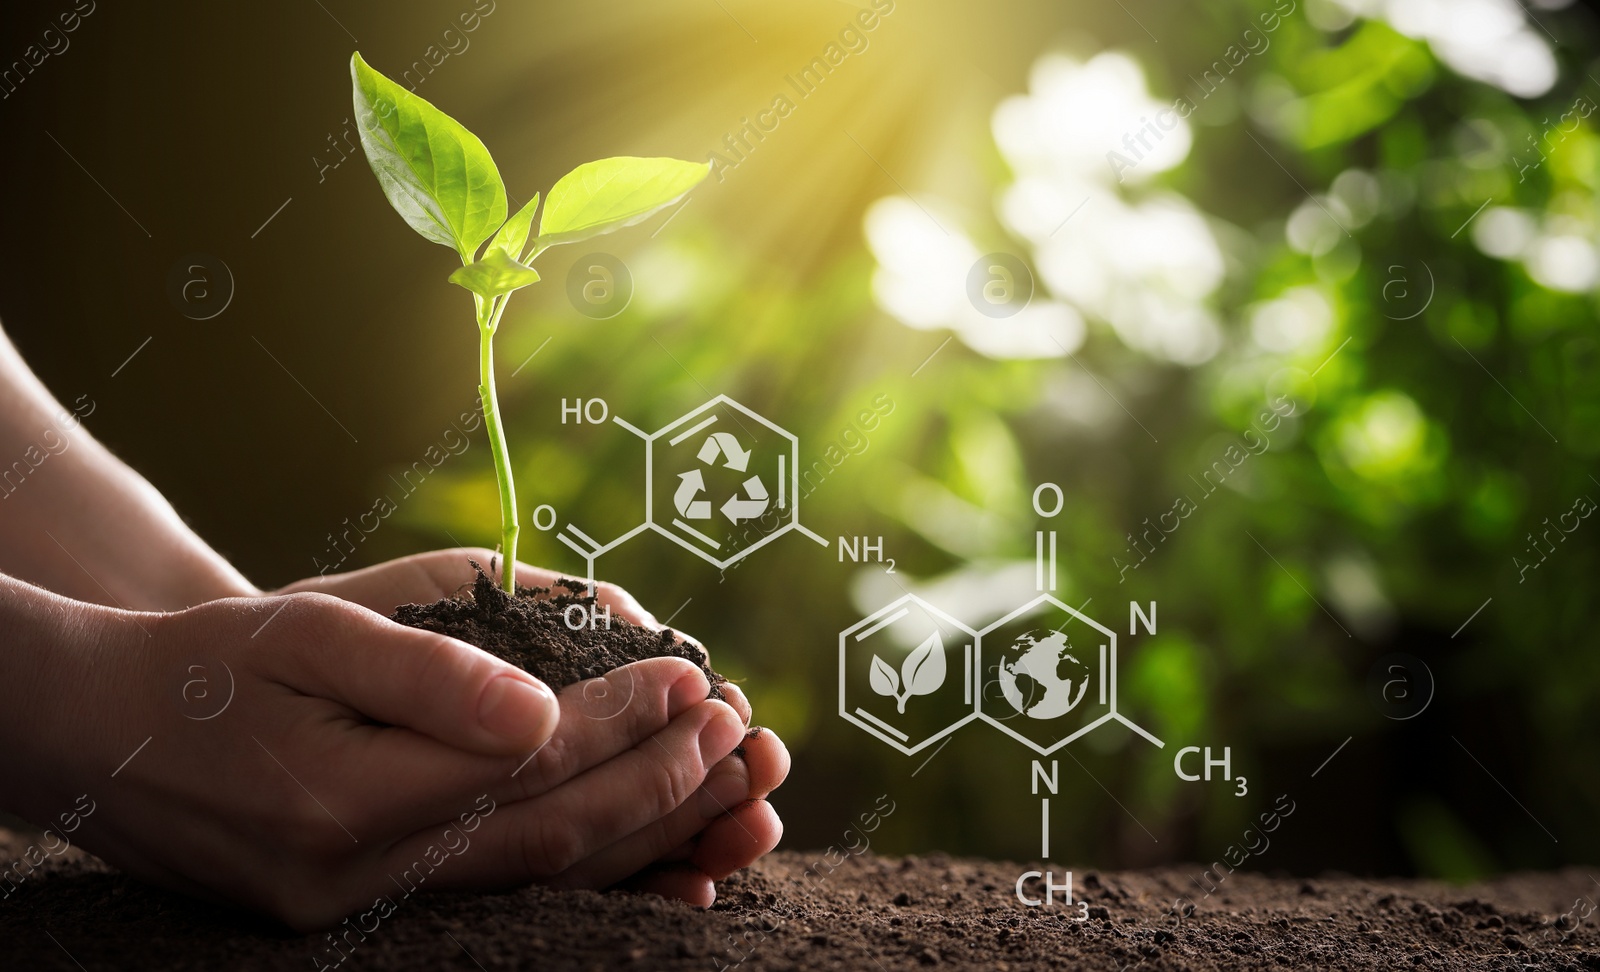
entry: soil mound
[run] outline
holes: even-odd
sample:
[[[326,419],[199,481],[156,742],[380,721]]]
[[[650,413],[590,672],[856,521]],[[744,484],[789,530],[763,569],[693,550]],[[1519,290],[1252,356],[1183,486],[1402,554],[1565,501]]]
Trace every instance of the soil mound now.
[[[401,605],[391,617],[400,624],[449,636],[476,646],[531,673],[553,689],[600,676],[630,662],[657,657],[681,657],[701,667],[711,685],[711,698],[723,699],[720,685],[727,680],[710,668],[705,651],[678,639],[670,629],[654,631],[613,616],[608,625],[588,623],[597,605],[584,582],[563,577],[551,588],[519,586],[515,598],[503,590],[473,561],[477,576],[469,592],[425,605]],[[567,624],[569,616],[577,627]]]

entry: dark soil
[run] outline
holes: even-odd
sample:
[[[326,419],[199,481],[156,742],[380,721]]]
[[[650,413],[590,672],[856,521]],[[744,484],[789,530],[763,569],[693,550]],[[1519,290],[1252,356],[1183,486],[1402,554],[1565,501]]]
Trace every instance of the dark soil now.
[[[535,887],[500,895],[422,894],[399,901],[397,912],[363,938],[355,931],[336,953],[325,935],[295,936],[239,914],[142,885],[74,849],[48,862],[0,903],[0,968],[23,970],[274,970],[278,969],[639,970],[875,970],[1194,969],[1600,969],[1600,935],[1581,899],[1593,902],[1600,890],[1583,870],[1512,876],[1464,887],[1409,880],[1363,880],[1335,875],[1310,881],[1235,873],[1203,901],[1191,880],[1196,868],[1076,874],[1075,893],[1088,907],[1026,908],[1012,893],[1021,865],[943,858],[851,858],[822,878],[813,869],[822,855],[778,852],[721,885],[719,902],[708,912],[649,896],[556,891]],[[0,860],[11,861],[35,838],[0,829]],[[1186,892],[1200,901],[1192,912],[1171,903]]]
[[[469,592],[425,605],[401,605],[392,616],[397,623],[449,636],[478,647],[524,669],[554,689],[599,676],[628,663],[653,657],[680,657],[695,663],[705,672],[712,689],[709,697],[722,700],[724,677],[712,670],[704,650],[678,639],[672,630],[653,631],[612,615],[608,626],[594,625],[583,623],[575,630],[566,624],[567,610],[574,605],[584,608],[583,618],[593,617],[596,600],[586,595],[586,583],[562,577],[553,588],[518,587],[515,598],[503,591],[475,561],[471,563],[478,575]]]

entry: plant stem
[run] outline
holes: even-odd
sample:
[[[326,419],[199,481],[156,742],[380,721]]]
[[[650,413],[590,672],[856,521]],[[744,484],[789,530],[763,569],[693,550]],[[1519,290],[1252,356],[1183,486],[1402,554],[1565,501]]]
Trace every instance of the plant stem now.
[[[515,594],[516,545],[519,530],[514,483],[499,411],[494,375],[492,341],[509,295],[504,295],[496,301],[485,302],[475,297],[480,334],[480,398],[494,463],[500,499],[502,540],[501,585],[506,592]]]

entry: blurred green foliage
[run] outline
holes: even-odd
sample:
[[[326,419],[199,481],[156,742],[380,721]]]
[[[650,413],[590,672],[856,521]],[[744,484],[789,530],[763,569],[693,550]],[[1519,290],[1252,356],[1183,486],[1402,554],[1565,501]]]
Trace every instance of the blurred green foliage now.
[[[1156,181],[1187,196],[1221,228],[1228,273],[1212,302],[1224,327],[1224,351],[1196,368],[1158,362],[1125,346],[1099,321],[1074,359],[991,361],[954,342],[913,374],[946,335],[910,331],[878,309],[870,289],[874,261],[860,242],[838,249],[808,276],[747,250],[737,232],[684,216],[658,239],[623,245],[640,291],[621,317],[582,324],[558,304],[511,315],[501,339],[507,369],[541,349],[504,393],[524,511],[545,503],[604,542],[643,521],[643,443],[615,426],[560,425],[559,400],[596,397],[637,427],[655,430],[716,394],[728,394],[801,436],[802,464],[811,463],[881,394],[896,408],[803,502],[803,522],[823,535],[880,534],[906,583],[1032,558],[1035,529],[1060,531],[1061,597],[1120,630],[1127,600],[1160,601],[1160,633],[1124,643],[1121,708],[1169,742],[1160,752],[1120,728],[1096,732],[1063,752],[1056,859],[1105,865],[1217,856],[1276,794],[1287,791],[1301,807],[1261,866],[1418,872],[1461,878],[1498,868],[1550,865],[1599,857],[1600,774],[1595,774],[1600,650],[1590,585],[1600,566],[1600,523],[1560,536],[1543,567],[1520,572],[1538,535],[1580,496],[1600,497],[1600,365],[1594,288],[1563,294],[1535,282],[1522,262],[1486,255],[1468,224],[1486,200],[1595,239],[1600,139],[1585,119],[1521,179],[1531,145],[1590,85],[1577,19],[1542,14],[1574,35],[1555,54],[1564,68],[1549,94],[1523,101],[1443,66],[1426,44],[1372,20],[1326,30],[1295,14],[1230,85],[1231,106],[1203,110],[1188,160]],[[820,846],[885,790],[900,806],[876,847],[1028,857],[1037,853],[1037,804],[1025,788],[1030,754],[982,723],[967,726],[922,769],[836,717],[838,632],[863,615],[851,592],[863,569],[792,534],[723,573],[648,534],[601,559],[599,570],[702,639],[796,753],[795,777],[778,798],[794,842]],[[1155,98],[1171,98],[1258,13],[1251,2],[1208,3],[1157,46],[1127,23],[1111,29],[1147,68]],[[1300,408],[1125,581],[1116,567],[1144,519],[1166,511],[1278,393]],[[447,469],[401,513],[442,540],[493,543],[494,489],[486,451]],[[1354,169],[1381,191],[1370,220],[1310,254],[1286,240],[1286,221]],[[1290,354],[1251,351],[1251,308],[1303,286],[1317,289],[1333,311],[1325,338]],[[1415,721],[1384,720],[1368,696],[1374,661],[1394,650],[1422,657],[1438,682],[1435,702]],[[1170,759],[1178,745],[1228,746],[1251,795],[1177,781]],[[968,202],[981,210],[1006,175],[985,129],[973,128],[962,164],[992,175]],[[584,565],[546,534],[528,531],[524,558],[579,573]],[[1028,504],[1034,484],[1061,483],[1067,509],[1045,525]],[[1064,418],[1060,397],[1104,395],[1127,408],[1104,405],[1089,424]],[[1427,309],[1411,318],[1394,298],[1402,269],[1411,288],[1434,285]],[[1272,136],[1252,116],[1263,104],[1293,103]],[[1355,738],[1325,770],[1311,774],[1348,737]]]

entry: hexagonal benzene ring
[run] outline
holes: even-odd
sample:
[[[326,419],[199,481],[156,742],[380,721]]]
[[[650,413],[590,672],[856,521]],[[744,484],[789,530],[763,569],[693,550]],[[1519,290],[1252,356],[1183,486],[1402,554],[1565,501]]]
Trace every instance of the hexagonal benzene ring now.
[[[840,633],[840,715],[906,755],[912,755],[976,718],[977,632],[917,597],[908,593]]]
[[[646,438],[646,521],[650,528],[723,569],[798,525],[798,438],[727,396],[720,395]]]
[[[1103,724],[1120,718],[1116,712],[1117,634],[1049,595],[1042,595],[977,632],[979,687],[977,709],[980,718],[1045,756]]]

